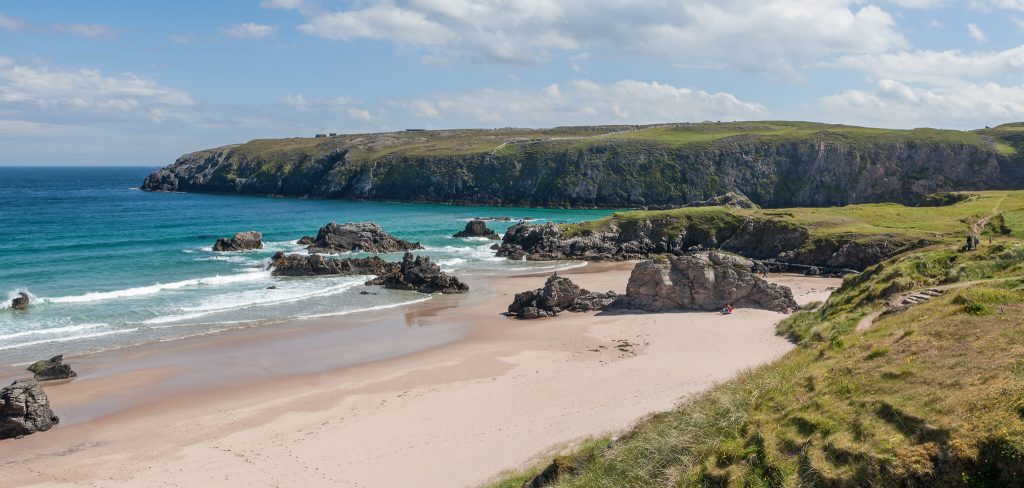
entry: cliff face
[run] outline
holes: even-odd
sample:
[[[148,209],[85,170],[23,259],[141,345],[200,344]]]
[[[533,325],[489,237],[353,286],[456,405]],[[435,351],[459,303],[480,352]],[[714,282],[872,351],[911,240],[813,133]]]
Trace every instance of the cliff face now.
[[[457,151],[423,150],[404,141],[392,142],[397,149],[384,151],[367,149],[366,138],[329,138],[306,148],[256,151],[244,144],[187,154],[171,165],[149,176],[141,187],[148,190],[237,193],[353,199],[368,199],[534,206],[629,207],[652,205],[678,205],[736,191],[762,206],[827,206],[887,201],[914,204],[928,194],[941,191],[1012,188],[1024,185],[1024,160],[1000,150],[988,137],[965,140],[917,137],[907,130],[907,135],[847,138],[841,133],[822,131],[796,137],[772,137],[750,133],[718,138],[712,142],[682,144],[656,139],[607,137],[566,140],[556,138],[520,140],[497,144],[490,150],[478,149]],[[446,140],[443,131],[436,140]]]

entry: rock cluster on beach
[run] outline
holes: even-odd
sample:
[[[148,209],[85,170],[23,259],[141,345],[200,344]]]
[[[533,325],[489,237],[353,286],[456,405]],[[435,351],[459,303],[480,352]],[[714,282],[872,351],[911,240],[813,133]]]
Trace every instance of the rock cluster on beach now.
[[[218,238],[213,246],[213,251],[241,251],[263,249],[262,234],[256,231],[237,232],[232,238]]]
[[[71,366],[63,362],[63,355],[58,355],[51,358],[38,361],[29,366],[27,370],[34,373],[34,379],[38,381],[43,381],[74,378],[78,374],[72,370]]]
[[[495,240],[500,239],[500,236],[495,232],[487,227],[485,220],[475,219],[467,223],[463,230],[453,235],[454,238],[463,238],[480,237]]]
[[[25,292],[20,292],[18,296],[13,299],[11,304],[11,308],[15,310],[27,310],[29,306],[30,302],[30,295]]]
[[[318,254],[305,255],[277,252],[271,259],[272,276],[309,276],[332,275],[374,275],[378,276],[398,271],[401,266],[397,263],[391,263],[377,256],[373,256],[362,258],[337,258],[325,257]]]
[[[446,274],[426,256],[416,256],[411,253],[406,253],[398,269],[367,282],[367,285],[382,285],[386,288],[415,291],[423,293],[441,293],[445,294],[464,293],[468,291],[469,287],[459,279]]]
[[[59,419],[50,409],[48,399],[38,382],[33,379],[22,379],[14,381],[11,385],[0,389],[0,439],[16,438],[34,433],[48,430],[58,423]]]
[[[554,316],[565,310],[582,312],[602,309],[611,303],[616,299],[616,294],[610,291],[606,293],[594,293],[580,287],[567,278],[554,274],[546,280],[544,287],[516,294],[513,302],[508,308],[508,315],[521,319],[533,319]]]
[[[746,258],[717,251],[706,251],[683,256],[667,256],[667,261],[643,261],[636,265],[628,281],[626,295],[616,300],[610,308],[659,312],[677,310],[718,310],[725,306],[758,308],[782,312],[799,308],[790,289],[761,279],[752,271],[754,263]]]
[[[306,249],[311,253],[322,253],[333,254],[354,251],[358,252],[379,253],[406,251],[424,249],[419,243],[414,243],[398,239],[385,232],[379,225],[373,222],[346,223],[342,224],[332,222],[321,228],[313,241]]]

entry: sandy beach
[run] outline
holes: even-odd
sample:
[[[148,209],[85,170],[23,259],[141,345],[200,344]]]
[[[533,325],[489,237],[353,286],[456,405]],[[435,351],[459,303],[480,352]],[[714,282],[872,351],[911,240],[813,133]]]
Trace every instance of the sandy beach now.
[[[447,296],[403,307],[288,325],[255,328],[69,359],[81,376],[73,381],[44,385],[62,425],[48,432],[0,442],[2,486],[76,486],[135,487],[254,486],[448,487],[475,486],[503,471],[544,457],[553,449],[587,436],[625,429],[645,415],[670,408],[683,398],[783,354],[794,346],[773,333],[782,313],[740,308],[731,317],[712,313],[623,314],[565,313],[555,318],[518,322],[499,315],[517,292],[542,286],[545,275],[473,278],[470,296]],[[590,265],[562,273],[589,290],[624,292],[632,263]],[[790,286],[800,304],[825,299],[840,280],[781,275],[770,280]],[[4,369],[0,376],[6,382],[23,374]]]

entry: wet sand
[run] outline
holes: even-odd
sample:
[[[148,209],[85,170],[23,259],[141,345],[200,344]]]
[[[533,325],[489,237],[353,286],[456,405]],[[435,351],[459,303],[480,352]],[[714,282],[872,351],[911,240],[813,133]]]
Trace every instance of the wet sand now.
[[[218,334],[68,359],[80,373],[79,379],[44,387],[63,423],[51,431],[0,443],[3,486],[352,486],[356,487],[475,486],[505,469],[523,465],[551,448],[586,436],[624,429],[651,412],[669,409],[685,396],[732,377],[741,370],[776,359],[793,346],[773,333],[783,314],[741,308],[729,317],[710,312],[633,315],[563,313],[560,317],[520,322],[499,315],[517,292],[542,286],[545,275],[473,278],[469,296],[447,296],[399,308]],[[623,292],[632,263],[594,264],[562,273],[589,290]],[[800,303],[823,300],[839,280],[782,275],[771,279],[791,287]],[[0,379],[25,375],[12,370],[1,370]]]

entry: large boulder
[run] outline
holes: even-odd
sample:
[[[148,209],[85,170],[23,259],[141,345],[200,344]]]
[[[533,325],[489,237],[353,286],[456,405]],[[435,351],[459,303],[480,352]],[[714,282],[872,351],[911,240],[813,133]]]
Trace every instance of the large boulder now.
[[[789,288],[770,283],[756,276],[753,271],[754,263],[746,258],[717,251],[710,251],[681,256],[668,256],[666,261],[643,261],[636,265],[628,282],[626,295],[615,302],[611,307],[656,312],[676,310],[718,310],[725,306],[758,308],[782,312],[799,308]]]
[[[355,251],[359,252],[376,253],[397,252],[424,249],[419,243],[414,243],[395,238],[384,231],[378,224],[371,222],[364,222],[339,224],[332,222],[320,229],[315,239],[306,249],[311,253],[326,253],[331,254]]]
[[[30,296],[25,292],[20,292],[18,296],[13,299],[11,304],[11,308],[15,310],[27,310],[29,306],[30,302]]]
[[[242,251],[263,249],[262,234],[256,231],[237,232],[232,238],[218,238],[213,247],[213,251]]]
[[[307,255],[278,253],[273,256],[271,261],[272,275],[279,276],[309,276],[332,275],[374,275],[378,276],[399,271],[401,266],[397,263],[390,263],[377,256],[372,256],[364,258],[348,258],[344,259],[325,257],[317,254]]]
[[[11,385],[0,389],[0,439],[16,438],[34,433],[48,430],[59,422],[59,418],[50,410],[48,399],[37,381],[32,379],[15,380]]]
[[[566,310],[583,312],[602,309],[613,301],[616,296],[614,292],[600,293],[593,293],[580,287],[567,278],[558,276],[556,272],[546,280],[544,287],[516,294],[513,302],[507,309],[509,315],[521,319],[533,319],[554,316]]]
[[[27,370],[34,373],[34,379],[38,381],[43,381],[61,379],[66,379],[76,377],[77,373],[72,370],[71,366],[63,362],[63,355],[58,355],[51,358],[38,361],[29,366]]]
[[[488,228],[485,221],[478,219],[474,219],[467,223],[463,230],[453,235],[454,238],[463,238],[480,237],[495,240],[501,239],[496,232]]]
[[[386,288],[415,291],[423,293],[441,293],[445,294],[464,293],[470,290],[468,286],[457,278],[446,274],[426,256],[415,256],[411,253],[405,253],[398,270],[389,273],[367,282],[367,285],[382,285]]]

